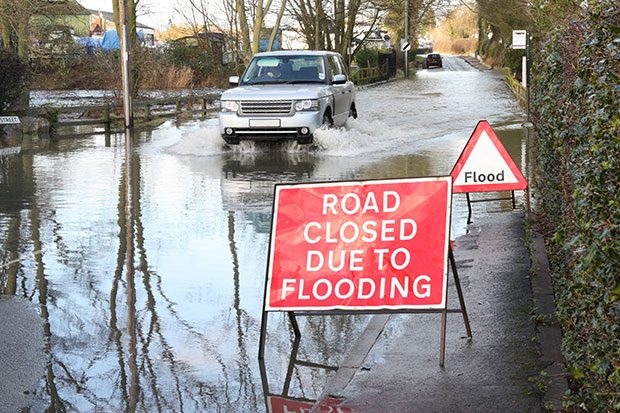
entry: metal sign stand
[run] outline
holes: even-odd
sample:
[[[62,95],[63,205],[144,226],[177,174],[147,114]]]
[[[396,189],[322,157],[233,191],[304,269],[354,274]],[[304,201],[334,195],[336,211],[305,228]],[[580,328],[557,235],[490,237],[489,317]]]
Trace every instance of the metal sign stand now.
[[[406,309],[384,310],[362,310],[358,311],[346,310],[310,311],[287,311],[289,318],[296,340],[301,339],[301,331],[296,317],[309,316],[342,315],[365,314],[389,314],[410,313],[414,314],[421,313],[441,313],[440,359],[438,364],[442,367],[444,366],[445,356],[446,333],[447,317],[447,313],[461,313],[463,317],[464,322],[468,339],[472,339],[472,334],[458,273],[455,259],[451,247],[448,249],[448,257],[458,296],[460,308],[451,309],[447,308],[447,298],[448,289],[446,288],[445,299],[446,307],[442,309]],[[268,298],[267,283],[266,279],[261,325],[258,358],[264,361],[264,352],[266,341],[266,335],[269,312],[265,310]]]
[[[471,224],[473,221],[471,220],[472,214],[472,208],[471,204],[476,203],[488,202],[506,200],[512,200],[512,210],[516,209],[515,191],[511,189],[511,196],[506,198],[493,198],[474,200],[470,199],[470,192],[465,192],[467,201],[468,212],[467,225]]]
[[[286,375],[281,394],[272,393],[270,390],[264,359],[259,359],[259,365],[264,396],[265,398],[266,411],[269,411],[269,397],[274,396],[280,397],[300,402],[315,403],[316,400],[289,396],[290,387],[293,376],[295,366],[300,366],[321,369],[331,371],[338,371],[338,367],[298,359],[297,357],[299,349],[301,335],[296,335],[294,339]]]

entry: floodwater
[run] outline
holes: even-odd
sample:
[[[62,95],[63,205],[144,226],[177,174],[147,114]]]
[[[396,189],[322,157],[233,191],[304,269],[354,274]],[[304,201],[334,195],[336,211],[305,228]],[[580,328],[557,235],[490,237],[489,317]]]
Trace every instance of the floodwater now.
[[[47,360],[33,410],[72,411],[201,411],[215,412],[266,411],[265,396],[257,356],[274,183],[448,175],[479,119],[489,120],[518,166],[523,170],[523,115],[499,73],[475,71],[457,58],[446,57],[446,68],[419,71],[413,79],[397,81],[357,91],[359,117],[342,129],[318,131],[314,145],[245,143],[230,148],[219,139],[216,119],[178,124],[171,120],[156,129],[137,133],[126,174],[124,135],[100,135],[51,141],[24,136],[23,142],[2,142],[0,159],[0,292],[26,298],[40,305]],[[309,401],[319,397],[332,370],[303,364],[288,370],[292,349],[292,331],[285,313],[270,313],[265,360],[270,391]],[[295,358],[336,367],[366,326],[368,315],[300,318],[303,337]],[[467,212],[464,196],[453,196],[452,238],[465,233]],[[511,208],[510,201],[474,205],[474,215]]]

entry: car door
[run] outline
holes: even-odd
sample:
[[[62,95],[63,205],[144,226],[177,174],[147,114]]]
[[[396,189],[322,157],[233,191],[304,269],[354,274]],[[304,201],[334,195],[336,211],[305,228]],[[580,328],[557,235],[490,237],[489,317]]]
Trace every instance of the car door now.
[[[344,63],[341,56],[339,55],[335,57],[340,67],[341,73],[345,75],[348,80],[344,86],[344,100],[343,104],[344,108],[344,113],[346,113],[345,122],[348,117],[351,105],[354,100],[354,84],[349,78],[348,72]]]
[[[334,105],[332,117],[335,126],[342,126],[348,116],[348,109],[346,95],[346,84],[333,84],[334,77],[338,74],[344,74],[336,56],[334,55],[328,55],[327,57],[330,76],[330,82],[332,82],[332,88],[334,100]]]

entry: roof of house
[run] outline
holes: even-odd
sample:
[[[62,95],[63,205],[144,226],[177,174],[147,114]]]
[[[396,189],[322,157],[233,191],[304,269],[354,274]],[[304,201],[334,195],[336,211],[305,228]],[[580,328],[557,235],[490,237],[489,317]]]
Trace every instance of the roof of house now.
[[[111,12],[102,11],[93,9],[87,9],[88,14],[96,15],[100,15],[106,20],[111,21],[115,21],[114,16],[115,15]],[[138,29],[142,29],[155,30],[154,28],[150,27],[139,22],[138,23],[137,21],[136,26]]]
[[[43,4],[40,7],[38,14],[42,15],[53,16],[78,15],[88,15],[91,13],[86,8],[81,5],[75,0],[67,0],[62,2],[56,1],[50,1]]]

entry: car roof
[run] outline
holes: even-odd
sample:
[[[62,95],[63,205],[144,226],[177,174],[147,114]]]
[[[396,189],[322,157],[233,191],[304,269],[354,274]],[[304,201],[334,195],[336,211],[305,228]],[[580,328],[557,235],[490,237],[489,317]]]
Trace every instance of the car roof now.
[[[330,51],[318,50],[288,50],[284,51],[280,51],[262,52],[253,55],[257,57],[268,56],[289,56],[293,55],[297,56],[302,55],[313,56],[336,55],[341,55],[338,53]]]

